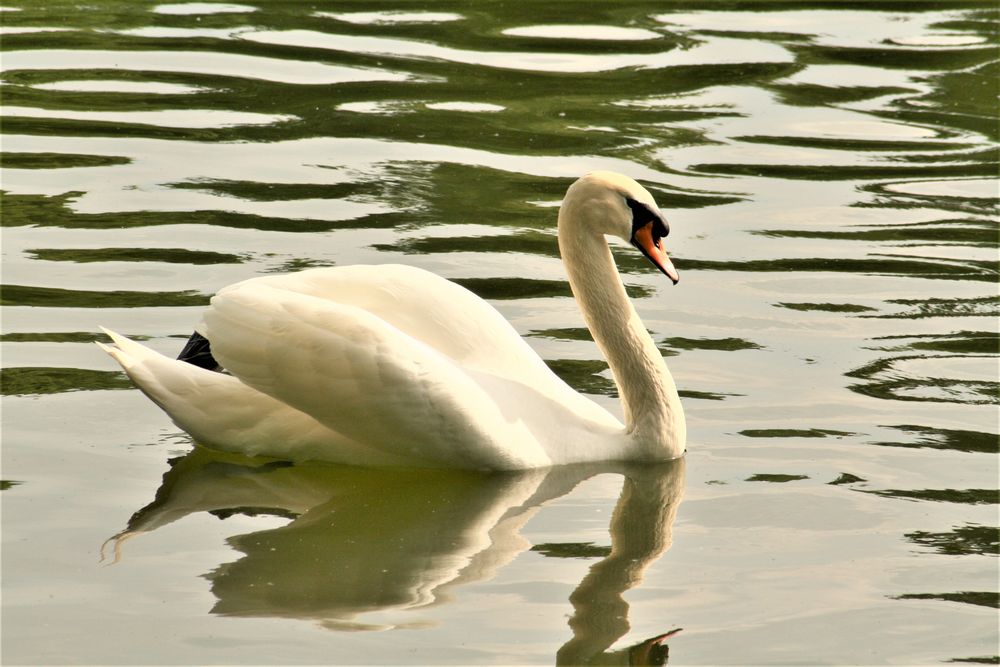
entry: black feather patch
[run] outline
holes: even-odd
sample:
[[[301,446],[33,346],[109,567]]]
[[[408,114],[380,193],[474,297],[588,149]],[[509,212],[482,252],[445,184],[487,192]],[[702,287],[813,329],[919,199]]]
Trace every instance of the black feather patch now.
[[[222,367],[218,363],[212,355],[210,343],[208,339],[195,331],[188,340],[185,346],[180,353],[177,359],[211,371],[223,371]]]

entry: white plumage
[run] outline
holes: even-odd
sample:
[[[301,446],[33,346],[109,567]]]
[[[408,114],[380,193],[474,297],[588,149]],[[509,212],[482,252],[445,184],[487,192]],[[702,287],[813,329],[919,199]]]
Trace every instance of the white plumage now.
[[[674,281],[677,275],[659,244],[667,226],[648,192],[629,178],[607,172],[594,172],[577,181],[568,192],[559,215],[559,243],[573,289],[593,335],[613,370],[625,407],[626,424],[560,380],[493,307],[463,287],[425,271],[402,265],[347,266],[256,278],[224,288],[213,299],[198,330],[210,341],[212,354],[230,374],[214,372],[164,356],[110,331],[115,347],[102,345],[142,390],[199,442],[223,450],[298,460],[321,460],[361,465],[435,466],[495,469],[519,469],[585,461],[675,458],[684,452],[684,419],[674,384],[661,357],[625,293],[603,234],[616,235],[632,242]]]

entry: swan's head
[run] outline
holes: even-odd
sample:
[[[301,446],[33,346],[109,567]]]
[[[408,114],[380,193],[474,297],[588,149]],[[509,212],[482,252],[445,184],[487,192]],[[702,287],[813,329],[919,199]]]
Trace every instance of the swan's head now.
[[[611,171],[595,171],[585,175],[570,186],[560,212],[560,226],[564,226],[564,219],[573,219],[593,232],[621,238],[637,248],[662,272],[676,284],[679,280],[679,275],[663,247],[662,239],[669,234],[669,224],[649,192],[641,185],[629,177]]]

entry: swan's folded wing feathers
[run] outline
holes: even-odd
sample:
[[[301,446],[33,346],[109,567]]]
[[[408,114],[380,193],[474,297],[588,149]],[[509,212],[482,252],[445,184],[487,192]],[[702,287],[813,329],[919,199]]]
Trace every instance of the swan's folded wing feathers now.
[[[291,274],[262,276],[227,287],[221,293],[254,285],[262,285],[307,295],[335,303],[359,307],[468,368],[533,382],[547,381],[553,377],[544,364],[504,318],[489,304],[465,288],[440,276],[412,266],[389,264],[317,268]]]
[[[310,415],[322,423],[355,440],[371,443],[384,450],[431,462],[450,462],[463,458],[469,467],[516,468],[548,464],[548,458],[523,424],[505,420],[488,394],[449,358],[361,308],[249,281],[219,293],[205,316],[205,326],[215,354],[221,364],[246,384]]]
[[[429,346],[471,374],[479,371],[520,383],[554,399],[583,419],[604,424],[608,428],[621,427],[615,418],[588,398],[579,394],[554,374],[497,310],[467,289],[430,272],[411,266],[389,264],[315,268],[292,274],[261,276],[224,288],[219,294],[263,286],[309,296],[331,303],[360,308],[414,340]]]

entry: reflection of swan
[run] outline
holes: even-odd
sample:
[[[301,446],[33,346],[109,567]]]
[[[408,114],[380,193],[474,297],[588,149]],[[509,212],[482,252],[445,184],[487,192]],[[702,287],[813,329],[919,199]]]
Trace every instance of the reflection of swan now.
[[[269,463],[198,448],[173,463],[152,503],[133,516],[126,531],[115,537],[116,547],[128,537],[157,528],[192,513],[206,511],[223,516],[236,512],[276,514],[295,517],[286,526],[232,537],[229,543],[243,554],[239,560],[222,565],[208,575],[218,601],[212,612],[223,615],[281,617],[310,620],[332,629],[361,629],[387,626],[356,619],[363,613],[411,609],[448,601],[448,593],[467,583],[491,579],[496,572],[532,545],[519,533],[523,525],[546,503],[567,494],[585,479],[601,473],[619,473],[626,479],[610,524],[611,553],[593,566],[570,598],[575,612],[570,622],[574,637],[558,653],[562,664],[586,662],[597,656],[612,660],[642,653],[662,655],[661,636],[626,650],[603,653],[629,630],[624,592],[640,583],[643,572],[670,544],[671,527],[683,490],[684,459],[652,465],[589,464],[518,472],[488,473],[451,470],[411,470]]]
[[[559,212],[559,244],[572,288],[585,318],[619,385],[626,425],[556,377],[495,309],[462,287],[424,271],[405,266],[352,266],[257,278],[225,288],[215,296],[194,341],[202,341],[202,358],[220,362],[232,375],[169,359],[114,333],[115,347],[104,346],[139,387],[198,441],[222,450],[296,460],[321,460],[368,465],[404,465],[499,469],[519,469],[588,461],[672,459],[684,452],[685,422],[676,388],[661,356],[634,309],[619,278],[605,235],[629,240],[676,283],[677,275],[660,242],[669,230],[651,195],[635,181],[611,172],[593,172],[573,183]]]
[[[592,661],[592,656],[603,655],[613,642],[628,631],[628,604],[621,595],[639,583],[649,565],[670,546],[672,526],[682,495],[683,466],[678,466],[668,474],[658,468],[636,469],[627,472],[620,497],[609,526],[612,548],[608,556],[594,565],[570,596],[575,612],[569,622],[575,636],[561,648],[557,655],[557,663],[567,665],[590,664],[615,664],[607,661]],[[666,661],[666,652],[660,643],[672,633],[667,633],[625,650],[623,664],[661,664]]]

